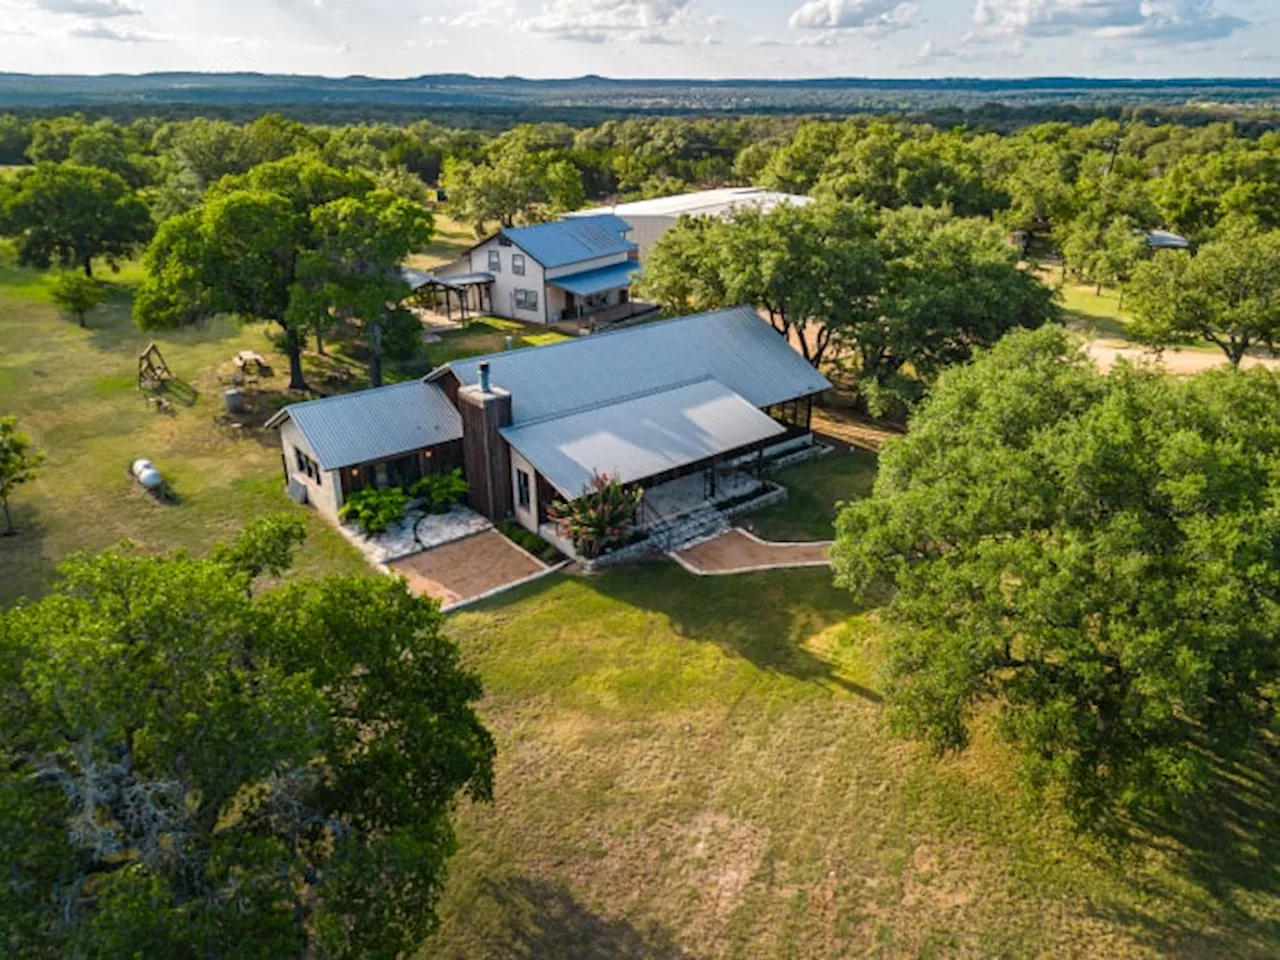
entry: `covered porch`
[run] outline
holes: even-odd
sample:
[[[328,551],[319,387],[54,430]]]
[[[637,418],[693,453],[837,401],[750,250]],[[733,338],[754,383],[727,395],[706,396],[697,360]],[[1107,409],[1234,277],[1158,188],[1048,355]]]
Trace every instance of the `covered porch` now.
[[[445,276],[423,271],[405,268],[401,274],[412,289],[410,300],[411,305],[446,318],[450,322],[457,320],[464,323],[474,316],[485,316],[493,312],[492,291],[494,276],[488,273],[471,273]]]
[[[632,260],[567,276],[547,279],[548,312],[551,322],[575,325],[607,325],[652,309],[648,304],[634,304],[630,289],[632,281],[640,266]]]

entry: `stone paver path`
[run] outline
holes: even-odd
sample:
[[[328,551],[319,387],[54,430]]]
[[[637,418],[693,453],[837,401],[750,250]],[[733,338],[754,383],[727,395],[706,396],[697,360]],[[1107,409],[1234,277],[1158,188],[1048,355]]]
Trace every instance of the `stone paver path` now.
[[[487,595],[546,572],[549,568],[496,531],[491,530],[389,563],[388,568],[394,573],[405,578],[414,594],[434,597],[446,608]]]
[[[735,528],[708,540],[692,545],[670,555],[687,571],[700,575],[728,575],[763,570],[823,566],[830,565],[830,542],[794,543],[779,543],[760,540],[744,530]]]

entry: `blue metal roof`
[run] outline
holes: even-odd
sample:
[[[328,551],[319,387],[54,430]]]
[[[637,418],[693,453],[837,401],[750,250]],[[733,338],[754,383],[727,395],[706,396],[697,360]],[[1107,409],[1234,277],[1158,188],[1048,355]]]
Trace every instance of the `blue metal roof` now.
[[[504,228],[501,234],[532,257],[546,269],[552,269],[598,258],[630,252],[637,249],[636,244],[624,237],[631,229],[630,224],[617,216],[606,214],[598,216],[577,218],[519,228]]]
[[[626,262],[551,279],[547,283],[577,296],[584,297],[607,291],[630,286],[635,273],[639,272],[640,264],[633,262]]]
[[[786,429],[715,379],[707,379],[554,419],[544,420],[502,430],[502,434],[563,496],[575,498],[583,494],[595,473],[616,477],[623,483],[639,481],[782,435]]]
[[[287,418],[292,419],[310,445],[323,469],[330,470],[382,460],[462,438],[462,418],[442,390],[434,385],[415,380],[410,382],[330,397],[286,407],[268,421],[267,426],[276,428]]]
[[[492,383],[512,393],[514,425],[615,403],[620,399],[712,377],[759,408],[822,392],[831,386],[788,342],[750,307],[736,308],[648,324],[534,348],[454,361],[432,372],[430,380],[452,372],[464,386],[478,383],[478,362],[489,361]]]

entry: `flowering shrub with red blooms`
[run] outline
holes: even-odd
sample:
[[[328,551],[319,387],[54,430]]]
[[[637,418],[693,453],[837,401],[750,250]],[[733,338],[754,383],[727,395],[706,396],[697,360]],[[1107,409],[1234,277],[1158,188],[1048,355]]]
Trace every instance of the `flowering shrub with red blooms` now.
[[[627,490],[617,477],[595,474],[581,497],[569,502],[557,501],[549,507],[549,513],[564,535],[568,537],[582,556],[594,560],[609,549],[626,541],[634,530],[643,494],[642,489]]]

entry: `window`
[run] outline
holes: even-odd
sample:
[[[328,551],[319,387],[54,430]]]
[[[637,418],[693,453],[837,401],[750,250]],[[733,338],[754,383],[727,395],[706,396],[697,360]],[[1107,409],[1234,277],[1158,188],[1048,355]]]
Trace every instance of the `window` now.
[[[501,258],[500,251],[496,250],[491,250],[488,254],[488,263],[489,271],[495,273],[501,272]]]
[[[530,475],[525,471],[521,470],[517,470],[517,496],[518,506],[523,509],[529,509],[531,504],[530,481]]]
[[[521,276],[525,275],[525,257],[520,254],[513,254],[512,259],[512,270],[513,274]]]
[[[539,303],[537,291],[518,289],[515,292],[515,305],[517,309],[536,311]]]
[[[304,453],[301,449],[295,448],[295,455],[298,471],[304,474],[319,485],[322,481],[322,477],[320,469],[317,463]]]

